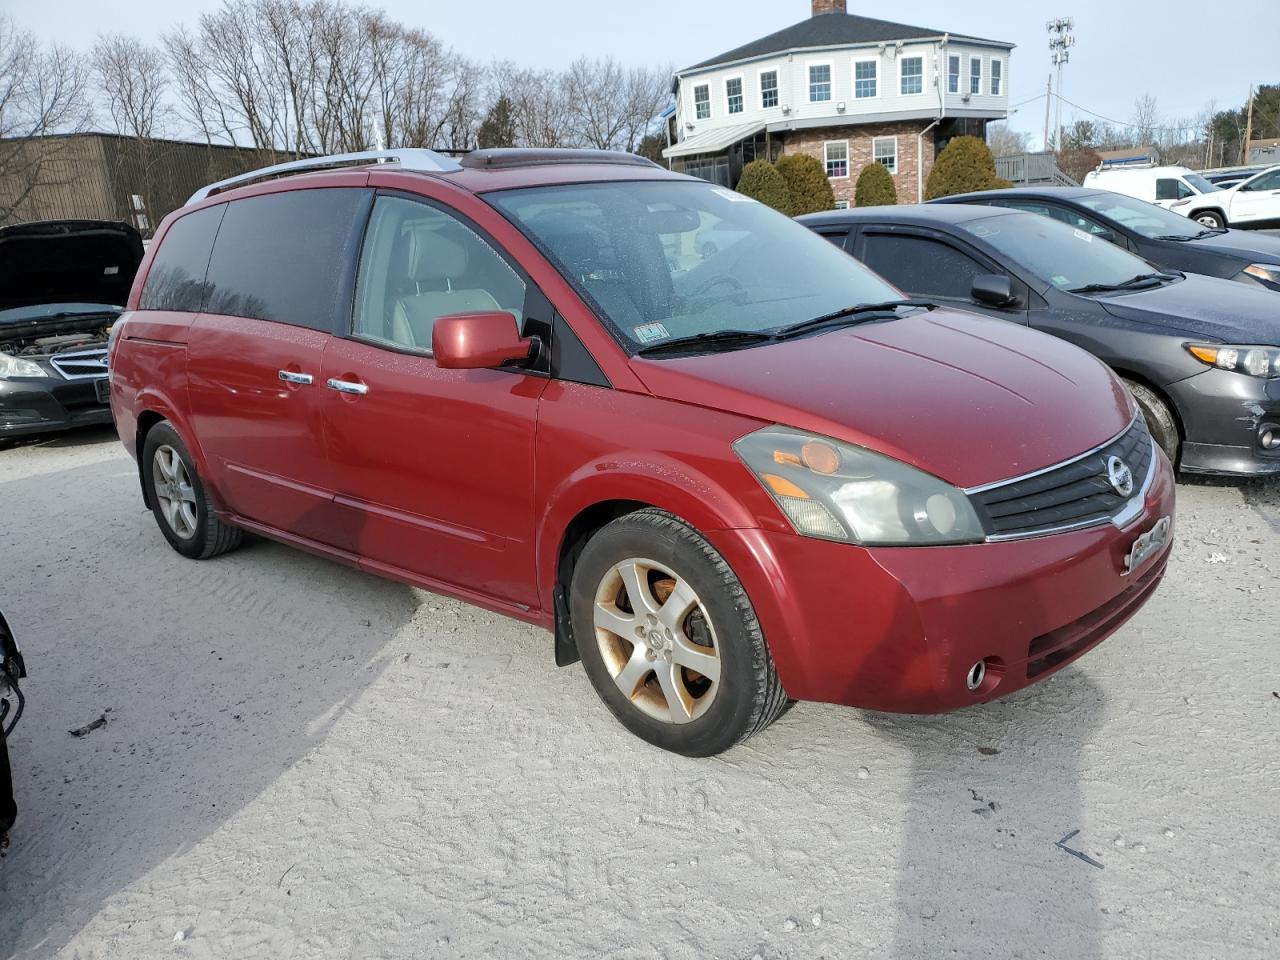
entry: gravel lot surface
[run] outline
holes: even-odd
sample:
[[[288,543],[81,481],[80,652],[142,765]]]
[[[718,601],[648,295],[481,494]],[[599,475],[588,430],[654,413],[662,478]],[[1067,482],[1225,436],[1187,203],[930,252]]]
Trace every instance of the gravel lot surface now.
[[[29,659],[28,711],[12,743],[21,814],[10,851],[0,865],[0,957],[153,958],[425,957],[798,958],[1277,958],[1280,943],[1280,483],[1181,485],[1176,553],[1159,594],[1121,633],[1054,679],[987,706],[935,718],[896,717],[801,703],[761,736],[717,759],[693,761],[662,753],[627,735],[606,713],[578,668],[555,669],[547,633],[260,540],[217,560],[193,564],[170,551],[141,505],[134,467],[110,432],[97,431],[0,453],[0,601]],[[108,724],[77,740],[67,733],[102,715]]]

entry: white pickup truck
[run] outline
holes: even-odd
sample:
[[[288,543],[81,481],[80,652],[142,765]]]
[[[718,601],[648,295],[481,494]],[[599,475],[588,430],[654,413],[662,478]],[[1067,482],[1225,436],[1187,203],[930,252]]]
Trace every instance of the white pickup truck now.
[[[1226,189],[1220,188],[1185,167],[1151,167],[1103,169],[1086,174],[1084,186],[1109,190],[1152,202],[1213,228],[1280,228],[1280,165],[1260,172]]]

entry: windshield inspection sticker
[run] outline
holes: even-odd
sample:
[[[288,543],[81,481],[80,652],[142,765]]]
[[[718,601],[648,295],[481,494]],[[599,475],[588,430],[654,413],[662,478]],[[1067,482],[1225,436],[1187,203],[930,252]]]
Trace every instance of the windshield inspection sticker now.
[[[1093,236],[1079,229],[1074,229],[1073,232],[1077,238],[1091,243],[1093,240]]]
[[[660,322],[654,322],[633,327],[633,332],[639,343],[646,344],[667,339],[670,335],[664,324]]]
[[[758,202],[753,198],[727,189],[719,188],[713,188],[713,192],[734,202]]]

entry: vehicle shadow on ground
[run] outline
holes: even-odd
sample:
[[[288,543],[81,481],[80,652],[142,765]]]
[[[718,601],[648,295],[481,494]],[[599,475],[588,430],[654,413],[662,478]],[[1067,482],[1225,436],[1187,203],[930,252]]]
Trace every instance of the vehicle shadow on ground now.
[[[55,954],[120,890],[218,830],[318,743],[347,706],[384,670],[387,643],[412,619],[420,598],[412,589],[266,541],[255,541],[226,557],[196,564],[170,550],[142,505],[132,470],[112,461],[0,483],[5,528],[0,546],[0,605],[18,636],[28,663],[27,711],[10,744],[20,814],[0,872],[0,956],[45,957]],[[43,509],[23,512],[12,504],[77,504],[56,518]],[[68,733],[101,717],[108,723],[79,738]],[[67,442],[97,442],[86,435]]]
[[[61,449],[95,445],[111,442],[119,442],[114,426],[109,424],[104,424],[51,434],[43,434],[18,437],[0,437],[0,451],[22,447],[42,447]]]
[[[1028,956],[1093,960],[1103,955],[1100,908],[1095,890],[1103,839],[1090,833],[1082,795],[1084,753],[1099,724],[1101,692],[1084,671],[1070,666],[1058,677],[991,704],[937,717],[866,714],[863,718],[879,735],[910,751],[912,759],[898,858],[896,929],[891,956],[903,960],[931,957]]]

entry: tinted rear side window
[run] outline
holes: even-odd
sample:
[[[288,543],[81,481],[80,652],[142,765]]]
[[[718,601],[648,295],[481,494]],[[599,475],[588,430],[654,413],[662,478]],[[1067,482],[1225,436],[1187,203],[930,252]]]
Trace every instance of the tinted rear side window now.
[[[967,255],[946,244],[914,236],[864,233],[864,263],[906,293],[967,300],[970,295],[975,276],[988,272]]]
[[[209,295],[204,310],[209,313],[275,321],[331,332],[339,315],[350,316],[349,286],[356,248],[363,225],[362,211],[368,195],[363,189],[305,189],[232,201],[221,224],[208,272]]]
[[[206,275],[215,238],[225,209],[225,204],[203,209],[182,217],[174,222],[165,234],[147,275],[140,300],[139,309],[190,312],[201,312],[207,287]]]

